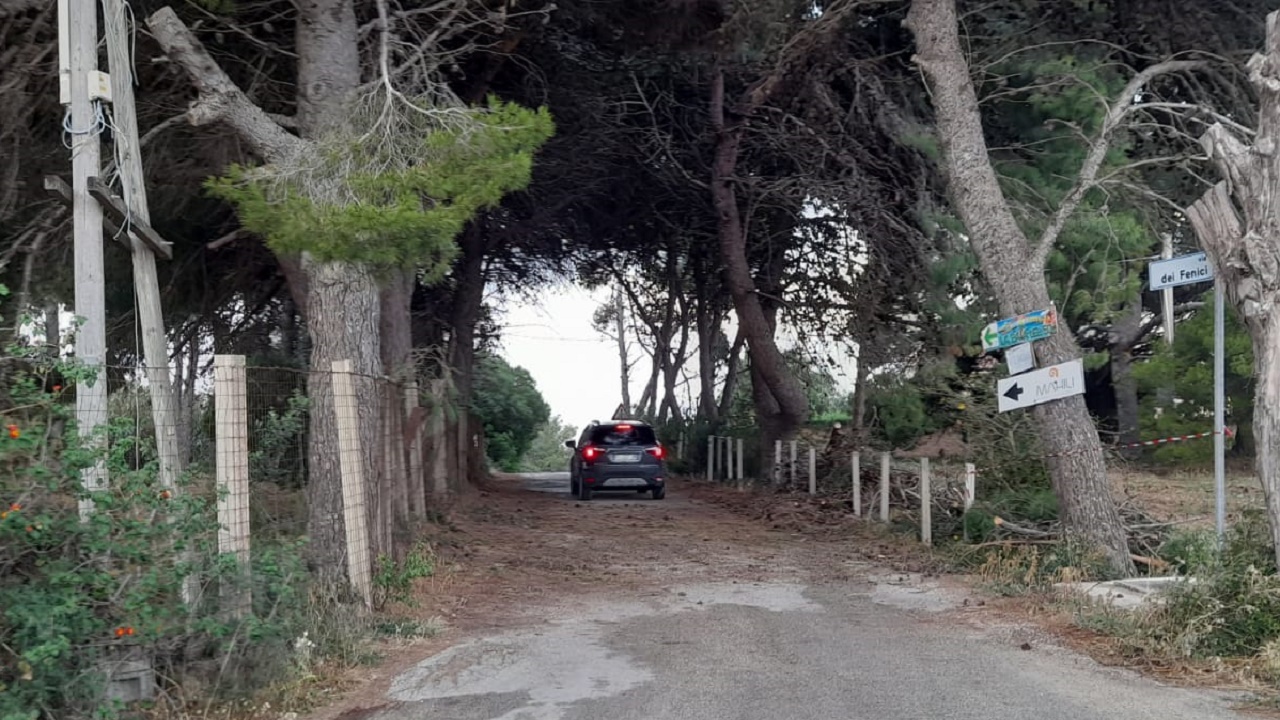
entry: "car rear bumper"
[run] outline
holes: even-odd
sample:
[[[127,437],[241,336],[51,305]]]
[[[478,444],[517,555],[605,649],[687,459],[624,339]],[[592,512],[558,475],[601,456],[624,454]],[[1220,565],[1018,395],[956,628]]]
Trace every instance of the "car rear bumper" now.
[[[583,468],[581,475],[581,482],[588,487],[598,491],[621,491],[659,488],[664,487],[666,478],[662,468],[635,466],[619,468]]]

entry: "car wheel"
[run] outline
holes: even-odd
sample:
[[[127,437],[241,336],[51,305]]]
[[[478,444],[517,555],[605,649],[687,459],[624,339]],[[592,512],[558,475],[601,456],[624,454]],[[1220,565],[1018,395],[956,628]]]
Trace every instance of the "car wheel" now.
[[[580,483],[578,497],[582,501],[589,501],[592,497],[592,489],[584,483]]]
[[[665,498],[665,487],[658,488],[654,488],[652,491],[652,498],[655,500],[661,500]]]

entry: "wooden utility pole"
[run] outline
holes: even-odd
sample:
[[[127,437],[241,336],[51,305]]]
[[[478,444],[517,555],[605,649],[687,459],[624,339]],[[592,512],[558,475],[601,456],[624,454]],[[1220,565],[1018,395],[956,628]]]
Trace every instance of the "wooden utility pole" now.
[[[70,126],[73,182],[74,294],[75,314],[83,321],[75,335],[75,356],[78,361],[94,371],[96,379],[80,382],[76,388],[76,412],[79,436],[97,441],[107,418],[107,390],[104,364],[106,355],[103,220],[101,208],[89,193],[90,181],[100,173],[100,125],[94,101],[90,99],[89,78],[97,69],[98,36],[96,0],[68,0],[66,22],[70,68]],[[103,491],[109,483],[105,463],[102,459],[83,473],[83,484],[88,491]],[[82,517],[93,511],[92,500],[81,500],[80,507]]]
[[[183,459],[179,451],[177,413],[170,379],[168,346],[163,319],[155,256],[151,248],[141,240],[131,223],[126,222],[144,355],[145,373],[149,387],[159,463],[159,478],[163,487],[173,488],[182,469]],[[113,136],[125,204],[129,219],[146,225],[150,222],[138,130],[125,3],[121,0],[102,0],[112,96]]]

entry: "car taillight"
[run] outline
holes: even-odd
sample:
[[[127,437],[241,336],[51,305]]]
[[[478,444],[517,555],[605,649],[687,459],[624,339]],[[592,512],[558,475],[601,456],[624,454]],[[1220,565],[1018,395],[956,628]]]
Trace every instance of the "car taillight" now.
[[[589,446],[582,447],[582,455],[584,460],[591,461],[597,457],[598,451],[595,447]]]
[[[660,460],[664,458],[665,454],[665,449],[660,445],[649,449],[650,453]]]

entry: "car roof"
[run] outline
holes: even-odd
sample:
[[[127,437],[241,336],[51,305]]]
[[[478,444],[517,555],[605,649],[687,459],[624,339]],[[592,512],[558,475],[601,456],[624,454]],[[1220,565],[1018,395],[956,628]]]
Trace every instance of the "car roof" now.
[[[640,427],[647,427],[651,426],[647,422],[640,420],[618,419],[605,422],[593,422],[593,425],[628,425]]]

